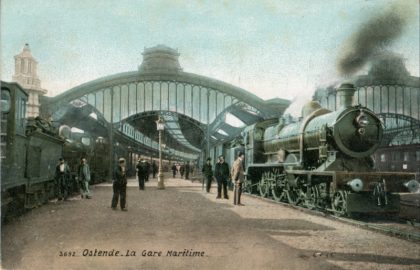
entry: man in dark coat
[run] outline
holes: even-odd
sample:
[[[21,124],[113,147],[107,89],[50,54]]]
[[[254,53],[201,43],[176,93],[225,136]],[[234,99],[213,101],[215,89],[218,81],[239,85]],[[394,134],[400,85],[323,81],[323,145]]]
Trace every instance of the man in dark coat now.
[[[177,169],[176,165],[174,163],[171,168],[173,173],[173,178],[175,178],[176,177]]]
[[[217,199],[221,199],[221,191],[223,186],[223,191],[224,197],[225,199],[229,199],[227,192],[227,184],[230,174],[229,169],[229,165],[224,161],[224,157],[223,156],[219,156],[219,160],[215,167],[215,176],[217,181],[218,187]]]
[[[146,178],[146,176],[148,173],[148,167],[145,161],[146,160],[140,159],[139,158],[138,163],[136,166],[137,173],[139,184],[139,188],[140,190],[144,190],[144,186]]]
[[[153,161],[152,166],[153,179],[154,178],[156,178],[156,175],[158,171],[158,168],[155,161]]]
[[[120,206],[122,211],[127,211],[126,204],[126,188],[127,184],[126,169],[125,160],[124,158],[120,158],[117,166],[114,171],[113,190],[113,195],[111,207],[114,211],[116,209],[118,202],[119,197],[120,199]]]
[[[89,164],[88,166],[86,158],[81,159],[81,164],[80,164],[78,169],[79,181],[81,187],[80,191],[81,193],[81,197],[84,198],[91,199],[91,196],[89,188],[89,183],[91,178]]]
[[[183,178],[185,170],[184,164],[181,164],[180,167],[180,172],[181,178]]]
[[[61,199],[67,200],[67,198],[69,194],[69,186],[68,188],[71,179],[71,175],[69,166],[65,162],[63,158],[59,158],[59,163],[56,167],[55,174],[56,194],[58,198],[58,200],[63,200]]]
[[[146,168],[145,181],[148,182],[149,180],[149,176],[151,171],[151,167],[149,162],[146,160],[144,160],[144,161]]]
[[[185,179],[189,179],[190,167],[189,160],[185,165]]]
[[[211,184],[213,177],[213,172],[211,162],[211,158],[207,158],[207,160],[206,164],[204,164],[202,171],[206,179],[206,189],[207,193],[209,193],[211,188]]]

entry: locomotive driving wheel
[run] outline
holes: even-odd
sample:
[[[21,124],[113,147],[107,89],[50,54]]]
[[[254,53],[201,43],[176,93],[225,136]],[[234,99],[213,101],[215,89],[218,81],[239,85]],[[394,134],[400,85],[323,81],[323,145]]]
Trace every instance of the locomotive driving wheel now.
[[[247,193],[252,194],[252,184],[250,180],[246,179],[245,180],[243,186],[243,191]]]
[[[306,196],[305,202],[305,206],[309,209],[313,209],[317,207],[319,204],[319,200],[320,194],[319,190],[317,186],[312,186],[310,191],[310,195],[308,196]]]
[[[279,202],[285,199],[287,195],[286,194],[284,187],[285,185],[284,180],[285,182],[285,175],[279,175],[274,183],[271,188],[272,193],[274,200]]]
[[[270,187],[270,182],[272,182],[274,180],[271,175],[270,172],[264,172],[259,182],[258,187],[261,197],[266,197],[269,195]]]
[[[299,202],[299,194],[298,189],[296,189],[292,187],[288,184],[287,183],[287,187],[285,191],[287,198],[288,202],[291,204],[297,205]]]
[[[347,213],[347,192],[345,191],[337,191],[339,192],[335,192],[332,198],[332,208],[334,212],[335,215],[341,216],[345,216]]]

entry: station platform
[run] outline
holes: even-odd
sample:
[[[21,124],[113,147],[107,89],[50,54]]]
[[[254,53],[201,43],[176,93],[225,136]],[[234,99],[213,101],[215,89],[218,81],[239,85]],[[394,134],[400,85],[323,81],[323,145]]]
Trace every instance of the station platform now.
[[[2,226],[2,269],[231,269],[420,269],[420,244],[374,232],[263,200],[244,195],[242,201],[246,206],[234,206],[232,193],[229,200],[216,199],[216,182],[209,193],[204,192],[201,182],[165,176],[165,190],[157,190],[157,179],[150,179],[145,190],[139,190],[137,179],[128,180],[127,197],[128,211],[111,210],[112,185],[107,183],[91,186],[93,199],[85,199],[75,196],[66,201],[52,201]]]

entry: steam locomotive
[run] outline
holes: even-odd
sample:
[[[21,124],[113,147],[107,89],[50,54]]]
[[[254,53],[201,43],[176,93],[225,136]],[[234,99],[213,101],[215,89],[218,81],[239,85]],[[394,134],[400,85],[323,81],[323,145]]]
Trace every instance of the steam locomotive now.
[[[55,169],[59,158],[63,157],[69,164],[72,176],[69,185],[72,192],[78,192],[79,188],[76,180],[77,170],[81,157],[86,157],[90,165],[93,183],[103,181],[108,174],[109,160],[109,146],[104,139],[98,138],[94,141],[91,135],[73,135],[60,128],[60,135],[50,122],[40,118],[26,118],[26,103],[29,95],[16,83],[1,82],[1,207],[2,221],[5,216],[19,214],[28,208],[32,208],[45,203],[55,196],[55,186],[54,179]]]
[[[371,156],[379,146],[382,138],[383,128],[381,121],[372,111],[359,105],[352,106],[352,100],[355,90],[352,84],[344,83],[336,90],[342,107],[333,112],[323,108],[317,102],[311,102],[302,109],[303,120],[295,123],[287,123],[282,120],[267,120],[248,127],[243,132],[244,147],[247,164],[245,190],[251,193],[258,193],[264,197],[272,196],[276,201],[285,201],[291,204],[304,206],[310,208],[318,208],[330,211],[338,215],[356,215],[362,213],[397,213],[399,209],[400,198],[398,193],[407,192],[416,192],[419,188],[418,176],[414,173],[376,172]]]

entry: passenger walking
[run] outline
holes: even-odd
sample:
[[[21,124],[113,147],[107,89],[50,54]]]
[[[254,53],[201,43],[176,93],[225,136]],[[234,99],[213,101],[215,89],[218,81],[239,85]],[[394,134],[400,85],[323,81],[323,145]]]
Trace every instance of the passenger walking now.
[[[185,179],[189,179],[190,167],[189,161],[188,161],[185,166]]]
[[[136,167],[138,179],[139,184],[139,188],[140,190],[144,190],[146,175],[148,174],[148,170],[146,162],[144,159],[139,159],[137,164]]]
[[[154,178],[156,178],[156,174],[158,170],[158,168],[155,161],[153,161],[152,166],[153,179]]]
[[[185,170],[184,164],[181,164],[180,167],[180,172],[181,178],[183,178]]]
[[[90,169],[88,164],[86,158],[82,158],[81,160],[81,164],[79,165],[78,172],[80,187],[81,198],[91,199],[91,196],[89,188],[89,183],[91,179]]]
[[[151,168],[150,163],[146,160],[144,160],[145,166],[146,166],[145,171],[145,181],[148,182],[149,180],[149,176],[151,172]]]
[[[234,181],[234,205],[238,205],[243,206],[242,202],[241,204],[241,199],[242,187],[245,175],[244,174],[243,162],[244,158],[244,153],[240,152],[239,151],[238,157],[234,162],[232,166],[232,170],[231,172],[232,178]]]
[[[211,158],[207,158],[207,162],[206,163],[203,167],[202,171],[204,175],[206,178],[206,189],[207,193],[209,193],[211,188],[211,184],[213,177],[213,172],[211,162]]]
[[[127,184],[125,159],[124,158],[120,158],[117,166],[114,171],[113,190],[113,195],[111,207],[115,211],[118,204],[118,200],[120,197],[120,206],[122,211],[127,211],[126,204],[126,188]]]
[[[69,184],[71,175],[70,174],[70,169],[69,167],[62,157],[60,158],[59,159],[59,164],[56,166],[55,175],[56,194],[58,198],[58,200],[63,200],[61,199],[67,200],[69,193]]]
[[[215,175],[217,182],[218,186],[217,197],[215,198],[219,199],[221,198],[221,194],[222,188],[223,186],[223,191],[224,197],[225,199],[229,199],[227,191],[227,184],[230,174],[229,169],[229,165],[224,161],[224,157],[223,156],[219,156],[219,160],[215,167]]]
[[[173,173],[173,178],[175,178],[176,177],[177,169],[176,165],[174,163],[171,168]]]

